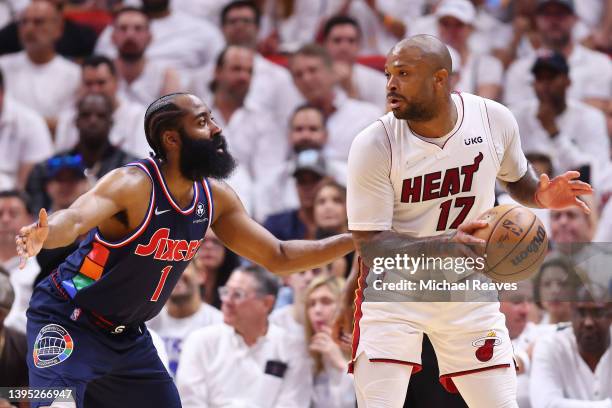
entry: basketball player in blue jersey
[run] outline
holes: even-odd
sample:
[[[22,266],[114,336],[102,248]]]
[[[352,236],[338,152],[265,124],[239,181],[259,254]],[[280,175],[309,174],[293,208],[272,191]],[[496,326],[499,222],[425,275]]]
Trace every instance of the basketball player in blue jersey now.
[[[146,138],[156,157],[133,163],[113,171],[99,181],[93,189],[82,196],[67,210],[59,211],[48,217],[44,209],[40,211],[38,222],[22,229],[16,239],[18,251],[23,260],[38,253],[43,248],[56,248],[71,244],[80,236],[85,236],[78,249],[45,280],[35,288],[28,312],[28,360],[31,387],[73,387],[76,392],[71,406],[49,400],[32,406],[123,407],[180,407],[180,399],[172,380],[159,359],[144,322],[158,314],[186,266],[198,249],[209,226],[230,249],[278,274],[284,274],[307,269],[329,262],[354,250],[350,235],[345,234],[318,241],[279,241],[248,216],[236,194],[222,180],[230,174],[235,164],[209,108],[194,95],[180,93],[161,97],[149,106],[145,115]]]

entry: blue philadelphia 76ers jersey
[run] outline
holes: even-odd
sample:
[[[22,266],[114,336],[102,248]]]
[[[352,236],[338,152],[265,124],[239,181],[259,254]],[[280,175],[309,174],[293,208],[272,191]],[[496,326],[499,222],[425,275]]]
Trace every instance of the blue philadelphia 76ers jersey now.
[[[188,208],[182,209],[173,199],[163,177],[157,162],[151,158],[128,164],[145,172],[151,180],[152,186],[147,213],[139,227],[129,236],[118,242],[107,241],[96,227],[91,230],[75,252],[70,255],[58,268],[59,283],[78,306],[105,317],[112,322],[125,325],[139,324],[157,315],[165,303],[181,274],[198,250],[205,234],[212,221],[213,213],[212,195],[208,181],[193,182],[194,198]]]

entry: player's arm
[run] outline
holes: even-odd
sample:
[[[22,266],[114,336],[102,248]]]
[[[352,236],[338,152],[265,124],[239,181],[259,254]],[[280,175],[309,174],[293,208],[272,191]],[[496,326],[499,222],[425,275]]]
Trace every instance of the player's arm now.
[[[146,177],[141,171],[133,168],[120,168],[111,172],[104,177],[89,191],[77,199],[68,209],[57,211],[48,217],[45,210],[41,209],[38,222],[22,228],[16,239],[18,253],[23,258],[36,255],[42,248],[54,248],[66,246],[74,242],[77,238],[102,222],[128,207],[130,201],[138,197],[148,196],[151,186]]]
[[[341,234],[326,239],[315,241],[298,240],[292,241],[281,241],[276,238],[262,226],[249,217],[236,194],[225,182],[212,182],[212,187],[215,206],[215,217],[213,221],[213,229],[215,233],[227,247],[241,256],[245,257],[277,274],[287,274],[324,265],[354,250],[350,234]]]
[[[512,113],[504,106],[492,101],[486,101],[487,113],[496,150],[503,150],[503,156],[500,161],[500,168],[497,178],[514,200],[528,207],[536,208],[561,209],[572,207],[580,207],[586,212],[590,212],[587,206],[578,196],[593,193],[590,185],[578,180],[580,173],[576,171],[569,171],[550,180],[547,174],[542,174],[538,179],[533,169],[528,163],[522,150],[518,125]]]

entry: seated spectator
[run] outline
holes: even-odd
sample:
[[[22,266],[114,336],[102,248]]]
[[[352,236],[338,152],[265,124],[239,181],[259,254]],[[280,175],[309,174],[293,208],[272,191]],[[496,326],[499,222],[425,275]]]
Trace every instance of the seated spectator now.
[[[351,408],[355,406],[355,394],[352,377],[346,372],[350,358],[347,350],[343,350],[333,339],[331,335],[331,328],[341,297],[344,280],[334,276],[321,276],[312,281],[306,290],[305,299],[306,321],[304,325],[310,356],[314,364],[314,380],[312,408]]]
[[[300,96],[287,69],[266,59],[257,50],[257,44],[261,19],[259,8],[253,0],[237,0],[229,3],[221,10],[220,17],[222,32],[227,46],[240,46],[250,48],[254,53],[254,60],[251,84],[247,95],[245,105],[256,106],[272,115],[276,121],[277,127],[282,135],[293,109],[300,99]],[[215,67],[214,61],[205,67],[193,73],[190,86],[194,94],[198,95],[208,93],[210,83],[214,75]]]
[[[49,1],[42,0],[32,2],[24,11],[20,18],[19,25],[19,35],[24,51],[0,57],[0,67],[4,70],[6,90],[11,96],[44,117],[52,133],[54,132],[58,114],[73,103],[77,95],[79,70],[77,65],[58,55],[55,50],[55,43],[61,33],[61,15],[57,8]]]
[[[386,103],[386,78],[382,72],[358,63],[357,59],[363,39],[361,29],[356,20],[347,16],[334,16],[327,21],[323,29],[323,39],[325,48],[333,61],[333,68],[338,84],[346,93],[349,97],[368,102],[379,107],[384,107]]]
[[[92,53],[96,42],[96,32],[88,26],[68,19],[63,15],[67,0],[54,0],[53,3],[57,8],[62,20],[61,28],[61,35],[55,44],[55,48],[58,54],[71,59],[87,57]],[[3,54],[19,52],[23,49],[19,38],[17,21],[12,21],[0,30],[0,55]]]
[[[10,280],[6,271],[0,266],[0,340],[0,377],[0,384],[4,387],[27,387],[29,382],[28,377],[28,368],[26,363],[27,349],[27,342],[25,334],[4,325],[7,315],[12,308],[15,296]],[[0,407],[2,404],[2,398],[0,398]]]
[[[220,288],[224,324],[208,327],[194,331],[184,343],[177,374],[177,386],[184,408],[197,407],[247,406],[288,408],[293,407],[309,407],[311,391],[310,370],[306,356],[296,351],[303,350],[304,345],[284,330],[268,322],[268,316],[273,307],[278,289],[278,281],[272,274],[259,267],[248,267],[235,270],[225,286]]]
[[[215,308],[203,302],[200,290],[200,286],[204,283],[195,266],[191,263],[185,270],[173,290],[166,305],[158,315],[148,322],[147,326],[156,331],[162,338],[168,355],[171,375],[175,376],[177,371],[183,341],[195,330],[223,321],[221,312]]]
[[[536,26],[542,41],[541,48],[553,50],[562,54],[567,60],[570,70],[570,76],[571,84],[568,89],[568,96],[573,99],[596,103],[609,100],[612,95],[612,63],[606,55],[586,48],[572,39],[572,30],[577,19],[575,14],[574,1],[570,0],[538,0],[536,11]],[[537,56],[533,53],[517,60],[509,67],[506,76],[504,90],[504,102],[509,105],[519,104],[526,100],[534,100],[534,91],[532,86],[533,76],[530,72]]]
[[[438,8],[435,14],[438,19],[438,30],[441,40],[451,46],[459,53],[462,62],[460,79],[455,88],[460,91],[471,93],[494,100],[500,99],[503,70],[501,62],[496,58],[490,55],[473,51],[469,44],[469,39],[473,32],[476,18],[476,10],[469,0],[445,0]]]
[[[280,289],[286,288],[289,289],[289,304],[279,305],[278,298],[274,310],[270,315],[269,322],[283,328],[291,334],[303,339],[304,335],[305,310],[304,297],[306,290],[311,281],[322,273],[324,269],[316,269],[308,270],[289,275],[286,279],[287,286]]]
[[[537,341],[533,353],[530,390],[531,406],[536,407],[574,407],[607,408],[612,406],[612,353],[610,345],[612,317],[612,303],[606,289],[596,286],[579,290],[575,303],[571,304],[572,326]]]
[[[90,94],[83,97],[77,104],[76,126],[79,132],[79,139],[77,145],[70,150],[59,153],[52,157],[69,161],[80,161],[86,169],[86,174],[92,183],[96,181],[110,171],[134,160],[134,157],[110,144],[109,137],[112,121],[112,103],[107,97],[101,94]],[[48,178],[48,173],[50,162],[44,161],[34,167],[28,178],[26,189],[31,198],[33,211],[37,212],[41,208],[50,206],[50,201],[45,191],[44,187]]]
[[[116,147],[120,148],[137,157],[147,157],[150,149],[146,141],[144,130],[144,117],[145,107],[127,100],[122,96],[118,94],[118,80],[117,73],[114,63],[105,56],[92,56],[85,59],[82,64],[81,77],[81,91],[83,95],[91,93],[101,93],[108,97],[113,105],[113,112],[112,117],[113,121],[109,141]],[[78,130],[75,123],[76,111],[75,107],[71,107],[60,114],[55,136],[55,147],[57,152],[71,149],[78,142]]]
[[[218,288],[225,285],[232,271],[239,266],[240,262],[239,257],[234,253],[225,247],[212,230],[208,229],[201,246],[193,260],[193,264],[203,283],[200,288],[203,301],[219,309],[221,306],[221,300],[218,293]]]
[[[119,80],[119,94],[126,99],[134,103],[147,106],[160,96],[180,90],[181,86],[177,71],[166,63],[153,60],[145,53],[152,41],[152,36],[149,17],[140,9],[127,7],[118,11],[114,17],[112,27],[112,40],[117,49],[116,58],[114,62]]]
[[[570,303],[576,290],[583,284],[574,266],[569,258],[556,253],[550,253],[543,263],[534,279],[534,298],[537,305],[543,309],[544,313],[539,324],[556,324],[568,322],[570,319]]]
[[[33,110],[16,101],[5,92],[3,72],[0,68],[0,189],[24,188],[27,178],[35,163],[45,159],[52,155],[53,149],[51,136],[43,118]]]
[[[319,46],[310,44],[304,46],[290,56],[289,65],[295,84],[308,103],[320,109],[325,115],[329,138],[326,148],[328,157],[341,160],[347,160],[350,146],[355,136],[379,117],[382,113],[384,108],[350,98],[340,89],[335,86],[336,82],[333,70],[333,62],[325,50]]]
[[[311,149],[321,151],[325,157],[326,173],[342,184],[346,184],[347,161],[333,159],[327,156],[325,148],[328,138],[324,116],[321,110],[311,105],[305,104],[296,108],[289,123],[288,141],[291,158],[275,168],[270,168],[268,178],[259,190],[257,200],[258,204],[256,214],[257,219],[263,220],[272,213],[294,208],[299,205],[299,201],[296,190],[292,181],[295,158],[300,152]]]
[[[279,239],[285,240],[300,239],[313,239],[315,236],[315,226],[313,216],[313,205],[314,191],[321,180],[327,175],[326,162],[321,152],[313,149],[309,149],[299,153],[295,159],[293,175],[297,192],[299,199],[299,207],[270,215],[266,219],[263,225],[274,235]]]
[[[579,101],[571,99],[567,93],[570,82],[570,68],[561,53],[539,51],[539,56],[532,68],[535,79],[534,86],[537,99],[527,101],[523,100],[512,110],[519,125],[522,149],[526,152],[548,152],[553,161],[553,166],[558,174],[587,165],[591,167],[591,173],[595,174],[610,163],[608,134],[604,115],[598,110]]]
[[[152,40],[146,50],[146,58],[157,65],[176,68],[181,73],[196,69],[214,61],[215,57],[223,47],[224,43],[218,28],[204,20],[195,18],[180,11],[171,9],[171,0],[142,0],[142,10],[147,20],[146,29],[149,33],[149,21]],[[94,52],[113,58],[121,54],[120,44],[112,38],[117,28],[115,22],[114,27],[108,27],[101,33]],[[147,106],[152,100],[143,103]],[[134,7],[130,10],[139,10]]]
[[[348,231],[348,223],[346,207],[346,188],[331,179],[323,179],[319,184],[314,192],[313,205],[313,218],[316,229],[315,236],[318,239],[344,233]],[[347,278],[350,272],[353,262],[354,252],[336,260],[329,265],[330,273],[334,276]]]
[[[26,312],[32,293],[34,280],[39,272],[39,266],[35,258],[28,258],[24,269],[19,269],[20,258],[17,253],[15,242],[15,238],[21,228],[32,223],[32,217],[29,211],[28,200],[24,193],[15,190],[0,191],[0,266],[8,273],[15,297],[8,315],[4,321],[4,326],[9,327],[21,333],[26,333]]]

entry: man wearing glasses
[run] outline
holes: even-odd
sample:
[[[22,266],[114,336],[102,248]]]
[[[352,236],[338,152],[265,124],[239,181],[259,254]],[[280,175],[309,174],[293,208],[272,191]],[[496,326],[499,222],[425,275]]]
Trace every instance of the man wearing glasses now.
[[[210,406],[255,406],[264,408],[281,407],[308,407],[310,403],[311,377],[304,346],[296,335],[268,322],[268,316],[274,305],[279,286],[277,278],[259,266],[235,269],[225,286],[218,288],[222,303],[223,325],[210,326],[195,331],[184,343],[177,375],[177,385],[184,408]]]

